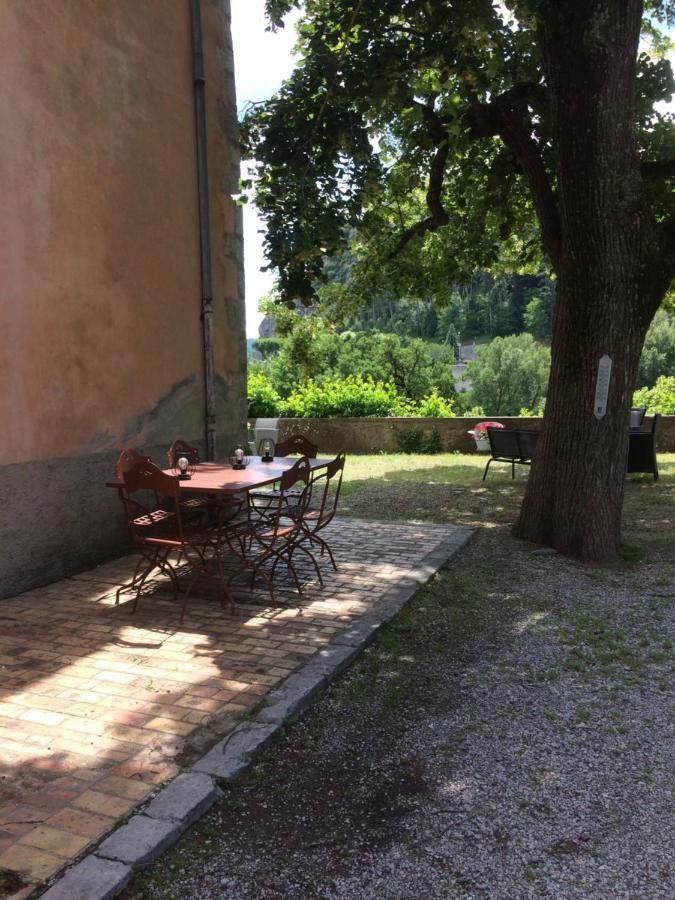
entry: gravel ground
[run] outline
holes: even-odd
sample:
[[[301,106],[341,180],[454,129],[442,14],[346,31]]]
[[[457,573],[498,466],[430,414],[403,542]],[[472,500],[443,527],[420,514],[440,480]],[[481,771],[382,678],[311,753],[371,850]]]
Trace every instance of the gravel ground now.
[[[675,597],[675,547],[672,540],[654,538],[649,560],[607,568],[584,565],[516,543],[502,525],[482,530],[455,561],[432,581],[365,654],[228,793],[224,801],[127,892],[126,898],[235,898],[241,900],[276,898],[532,898],[671,898],[675,896],[672,740],[673,612]]]

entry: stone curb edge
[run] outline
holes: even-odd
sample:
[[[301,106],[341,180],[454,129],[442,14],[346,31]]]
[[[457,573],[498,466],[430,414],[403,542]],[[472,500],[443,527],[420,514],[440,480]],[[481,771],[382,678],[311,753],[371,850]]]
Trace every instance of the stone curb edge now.
[[[282,728],[285,721],[308,707],[314,696],[348,666],[429,579],[472,538],[474,529],[455,525],[455,533],[428,553],[419,564],[383,595],[376,610],[363,617],[290,676],[266,698],[266,702],[253,720],[239,725],[209,751],[187,772],[180,774],[168,785],[140,812],[105,838],[96,850],[71,867],[40,896],[43,900],[108,900],[121,892],[129,883],[137,870],[150,863],[177,841],[185,830],[206,812],[223,795],[217,782],[235,780]]]

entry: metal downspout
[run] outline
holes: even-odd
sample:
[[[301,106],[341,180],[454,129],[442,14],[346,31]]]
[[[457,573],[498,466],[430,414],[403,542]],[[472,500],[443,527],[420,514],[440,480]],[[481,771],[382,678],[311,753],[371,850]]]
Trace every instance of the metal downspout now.
[[[213,461],[216,456],[216,417],[215,374],[213,340],[213,310],[208,178],[205,97],[205,80],[200,0],[190,0],[196,138],[199,211],[201,289],[201,315],[203,338],[206,458]]]

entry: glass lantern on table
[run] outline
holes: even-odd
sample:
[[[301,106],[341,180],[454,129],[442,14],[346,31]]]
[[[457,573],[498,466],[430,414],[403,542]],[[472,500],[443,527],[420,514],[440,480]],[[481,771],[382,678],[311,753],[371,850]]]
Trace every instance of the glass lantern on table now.
[[[274,461],[275,449],[275,442],[270,438],[263,438],[258,445],[258,453],[263,463],[268,463]]]
[[[243,442],[236,445],[231,452],[229,459],[232,468],[240,470],[246,468],[250,462],[250,456],[245,452],[246,443]]]

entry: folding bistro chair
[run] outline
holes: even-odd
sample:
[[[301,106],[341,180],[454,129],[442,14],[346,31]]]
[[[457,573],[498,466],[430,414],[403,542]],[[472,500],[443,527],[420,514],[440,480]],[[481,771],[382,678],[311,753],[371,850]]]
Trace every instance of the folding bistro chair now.
[[[302,595],[302,587],[292,560],[293,551],[304,535],[301,518],[307,503],[311,470],[308,457],[301,457],[292,467],[282,474],[275,497],[271,498],[263,516],[249,516],[246,522],[234,524],[225,530],[225,538],[232,554],[239,558],[239,564],[228,578],[228,584],[248,570],[251,574],[252,584],[258,574],[263,579],[270,594],[272,606],[277,606],[273,581],[278,561],[284,562],[293,576],[298,592]],[[289,505],[289,497],[292,497],[292,507],[299,512],[291,518],[284,514]],[[300,548],[312,561],[320,578],[316,561],[305,548]],[[271,572],[266,572],[263,567],[271,562]]]
[[[132,581],[125,589],[135,589],[136,593],[132,611],[136,611],[142,588],[150,574],[157,568],[171,579],[175,600],[181,590],[175,568],[179,561],[186,567],[191,577],[181,605],[180,624],[183,624],[187,603],[197,577],[217,578],[221,584],[223,592],[221,604],[228,600],[233,609],[234,604],[222,570],[221,552],[225,543],[224,532],[230,525],[225,517],[207,525],[186,521],[180,497],[180,482],[177,476],[168,475],[136,451],[123,451],[117,469],[123,484],[120,494],[130,533],[140,556]],[[237,502],[232,499],[230,512],[237,509]],[[164,508],[163,500],[169,500],[171,509]],[[143,491],[143,501],[136,496]],[[177,554],[177,560],[171,560],[172,554]],[[120,602],[118,590],[116,602]]]
[[[341,487],[346,456],[344,451],[340,451],[336,457],[322,469],[318,469],[313,473],[310,485],[309,503],[302,513],[296,511],[294,507],[287,508],[284,514],[293,517],[300,516],[303,534],[298,544],[298,549],[303,549],[303,544],[318,545],[322,555],[327,552],[334,570],[337,571],[337,566],[331,549],[325,538],[319,535],[334,519],[337,509]],[[323,584],[318,566],[319,578]]]
[[[304,435],[295,434],[275,446],[275,457],[283,458],[296,454],[313,459],[317,458],[318,446],[309,441]],[[276,481],[271,489],[248,492],[249,507],[260,515],[265,516],[270,503],[270,508],[273,512],[279,497],[279,489]],[[294,496],[299,496],[300,490],[288,490],[285,500],[289,501]]]

